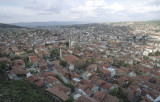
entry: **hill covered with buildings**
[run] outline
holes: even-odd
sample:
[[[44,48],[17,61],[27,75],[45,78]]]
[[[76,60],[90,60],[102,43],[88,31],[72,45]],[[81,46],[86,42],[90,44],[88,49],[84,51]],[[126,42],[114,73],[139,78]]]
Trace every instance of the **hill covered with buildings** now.
[[[44,97],[48,97],[48,99],[53,101],[84,102],[88,99],[88,102],[156,102],[160,101],[160,36],[160,26],[158,21],[150,21],[146,22],[129,22],[107,23],[81,24],[57,26],[50,26],[31,28],[20,28],[18,27],[13,29],[7,28],[2,29],[0,33],[0,64],[1,79],[5,80],[9,83],[16,80],[17,81],[31,85],[36,90],[33,96],[37,93],[41,93]],[[5,100],[4,96],[9,94],[3,83],[1,85],[6,93],[0,91],[0,99]],[[17,89],[21,92],[28,91],[20,86],[16,86],[13,90]],[[17,100],[18,96],[14,96],[15,100]],[[35,98],[41,97],[39,95]],[[17,95],[20,94],[16,92]]]

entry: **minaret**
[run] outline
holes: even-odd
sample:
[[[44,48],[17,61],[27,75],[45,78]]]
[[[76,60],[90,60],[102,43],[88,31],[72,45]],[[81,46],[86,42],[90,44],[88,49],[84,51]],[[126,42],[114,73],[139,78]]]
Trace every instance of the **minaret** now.
[[[69,49],[71,46],[71,37],[69,33],[69,39],[68,43],[69,45]]]
[[[59,56],[60,54],[60,59],[62,59],[62,50],[60,46],[60,52]]]

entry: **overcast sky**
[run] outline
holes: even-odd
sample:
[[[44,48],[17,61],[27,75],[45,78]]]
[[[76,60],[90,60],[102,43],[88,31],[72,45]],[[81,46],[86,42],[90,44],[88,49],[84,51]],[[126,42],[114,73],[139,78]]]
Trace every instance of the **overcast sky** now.
[[[0,23],[4,23],[25,22],[33,22],[54,21],[74,21],[93,22],[107,22],[128,21],[140,21],[151,20],[160,19],[160,0],[0,0]]]

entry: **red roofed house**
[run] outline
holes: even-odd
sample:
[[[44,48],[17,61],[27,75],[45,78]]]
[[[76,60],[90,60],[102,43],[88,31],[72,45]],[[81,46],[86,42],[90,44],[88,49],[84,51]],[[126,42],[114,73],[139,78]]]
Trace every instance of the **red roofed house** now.
[[[76,102],[98,102],[98,101],[92,98],[85,95],[83,95],[79,97],[76,99]]]
[[[68,65],[69,63],[69,68],[70,70],[74,70],[74,63],[75,61],[79,61],[80,59],[77,57],[73,55],[68,55],[70,56],[64,56],[63,58],[66,62],[67,60]]]
[[[115,96],[113,96],[109,94],[107,94],[106,97],[105,97],[103,102],[119,102],[119,99]]]
[[[12,66],[15,67],[20,67],[25,68],[25,62],[23,60],[19,59],[16,60],[15,59],[12,63]]]
[[[61,90],[60,91],[66,92],[64,93],[68,95],[71,94],[71,89],[61,84],[57,84],[57,85],[54,86],[57,87]]]
[[[106,95],[106,92],[104,91],[98,91],[94,94],[93,98],[100,102],[104,102],[103,101]]]
[[[43,79],[44,78],[48,76],[54,76],[53,72],[46,71],[44,72],[40,75]]]
[[[12,69],[11,72],[12,75],[18,77],[26,77],[26,74],[29,72],[21,69]],[[12,78],[11,77],[11,79],[12,79]]]
[[[121,86],[125,86],[124,85],[129,83],[129,82],[127,77],[120,77],[117,81],[119,82],[117,83]]]
[[[63,102],[68,100],[69,98],[69,96],[65,94],[65,92],[61,90],[57,87],[53,86],[55,87],[44,89],[48,92],[49,92],[59,98],[60,99],[56,101],[60,102]]]
[[[44,78],[46,87],[51,87],[57,84],[61,84],[61,82],[56,78],[52,76],[48,76]]]
[[[97,65],[96,64],[92,64],[88,66],[87,69],[89,71],[97,71]]]
[[[37,76],[35,75],[31,76],[26,79],[31,83],[39,87],[42,87],[44,85],[44,81]]]
[[[38,57],[36,56],[29,56],[29,59],[30,63],[34,64],[32,65],[34,66],[38,66]]]

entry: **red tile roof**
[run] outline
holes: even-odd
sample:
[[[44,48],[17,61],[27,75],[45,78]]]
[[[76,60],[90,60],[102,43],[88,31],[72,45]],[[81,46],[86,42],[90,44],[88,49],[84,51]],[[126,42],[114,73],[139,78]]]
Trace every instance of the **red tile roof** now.
[[[119,84],[120,84],[128,80],[128,78],[126,77],[121,77],[117,80]]]
[[[57,84],[57,85],[54,86],[57,87],[58,87],[60,91],[62,91],[66,93],[70,91],[71,91],[71,89],[61,84]]]
[[[41,77],[54,76],[53,72],[46,71],[44,72],[40,75]]]
[[[106,92],[104,91],[98,91],[94,94],[93,98],[100,102],[102,102],[106,94]]]
[[[59,80],[52,76],[49,76],[44,79],[47,83],[54,83],[55,81],[59,81]]]
[[[36,75],[34,75],[27,78],[27,79],[30,83],[34,83],[35,81],[39,80],[39,77]]]
[[[64,101],[67,101],[69,98],[69,96],[67,95],[57,87],[53,86],[55,87],[44,89],[47,91],[53,94],[58,97]]]
[[[108,90],[113,86],[111,84],[106,82],[102,87],[107,90]]]
[[[29,59],[30,59],[32,63],[34,63],[38,61],[38,57],[36,56],[30,56]]]
[[[113,96],[109,94],[105,96],[107,97],[104,98],[104,102],[119,102],[119,99],[115,96]]]
[[[17,69],[13,69],[12,68],[11,73],[18,75],[16,74],[22,74],[20,75],[24,74],[27,74],[28,72],[28,71]]]
[[[83,95],[81,96],[75,100],[77,101],[75,102],[99,102],[94,99],[85,95]]]
[[[39,87],[42,87],[44,84],[44,80],[40,79],[36,81],[35,82],[34,84]]]
[[[98,86],[103,86],[106,82],[103,80],[99,79],[97,82]]]
[[[67,61],[69,63],[73,63],[75,61],[81,60],[79,58],[73,55],[68,55],[70,56],[64,56],[63,59]]]

